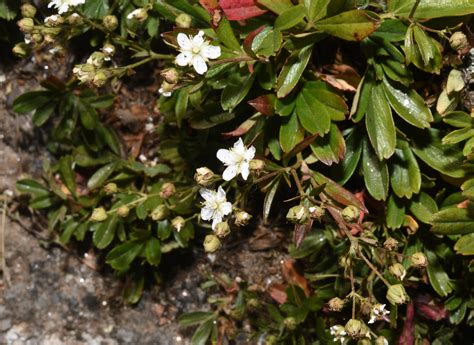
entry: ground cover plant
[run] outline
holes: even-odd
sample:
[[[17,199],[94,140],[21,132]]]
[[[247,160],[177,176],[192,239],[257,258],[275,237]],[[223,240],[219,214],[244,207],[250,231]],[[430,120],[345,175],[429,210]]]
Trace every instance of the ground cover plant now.
[[[194,344],[221,343],[244,336],[247,342],[271,344],[393,344],[455,344],[472,342],[474,321],[473,278],[474,231],[472,154],[474,141],[470,81],[474,71],[473,36],[469,24],[474,8],[471,0],[453,0],[447,3],[431,0],[352,1],[332,0],[211,0],[136,1],[56,0],[41,5],[6,1],[1,5],[2,29],[9,30],[9,20],[15,19],[24,39],[12,49],[21,58],[47,50],[59,55],[75,50],[76,60],[68,80],[45,79],[41,88],[17,97],[12,110],[20,115],[30,113],[34,124],[46,130],[51,160],[44,162],[43,180],[22,179],[17,182],[17,191],[30,195],[29,208],[47,213],[54,240],[64,245],[81,243],[95,248],[115,273],[129,282],[124,298],[133,303],[138,302],[146,282],[161,283],[160,263],[163,256],[197,246],[210,253],[225,249],[239,233],[251,232],[257,224],[278,224],[287,228],[289,258],[281,263],[284,280],[259,288],[230,279],[231,274],[211,277],[204,286],[214,293],[211,311],[193,311],[181,317],[182,326],[198,326],[192,340]],[[144,74],[160,84],[154,91],[159,118],[151,119],[133,139],[108,116],[121,83]]]

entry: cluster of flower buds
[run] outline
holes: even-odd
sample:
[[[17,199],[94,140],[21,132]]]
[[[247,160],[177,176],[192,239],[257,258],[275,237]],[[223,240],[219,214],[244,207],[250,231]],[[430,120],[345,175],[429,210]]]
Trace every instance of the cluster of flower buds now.
[[[110,61],[111,57],[115,52],[115,48],[111,44],[107,43],[102,47],[101,51],[97,51],[92,53],[87,60],[85,64],[81,64],[77,65],[73,68],[73,72],[77,79],[82,83],[91,83],[97,87],[101,87],[105,85],[108,80],[114,75],[110,70],[102,67],[106,61]]]
[[[171,97],[172,94],[174,90],[177,86],[179,79],[179,75],[178,71],[174,68],[167,68],[162,71],[160,75],[164,78],[163,79],[161,86],[158,92],[165,97]]]

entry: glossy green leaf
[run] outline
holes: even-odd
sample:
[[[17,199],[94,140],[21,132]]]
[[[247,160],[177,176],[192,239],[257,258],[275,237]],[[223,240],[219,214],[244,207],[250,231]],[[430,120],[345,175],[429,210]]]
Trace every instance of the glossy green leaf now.
[[[50,102],[36,109],[36,110],[33,116],[32,120],[35,126],[39,127],[43,125],[51,116],[53,113],[55,109],[57,104],[53,102]]]
[[[96,230],[93,235],[93,242],[95,246],[99,249],[103,249],[107,247],[111,243],[115,237],[116,232],[119,219],[117,215],[113,215],[103,222],[100,225]]]
[[[147,242],[146,244],[145,251],[145,256],[147,260],[147,262],[151,265],[158,266],[161,260],[161,246],[160,242],[157,238],[153,237],[150,237]]]
[[[444,137],[443,136],[442,143],[445,144],[455,144],[466,140],[474,136],[474,128],[470,128],[466,127],[467,128],[462,128],[451,132]]]
[[[60,243],[65,245],[69,243],[71,237],[78,227],[80,223],[72,219],[70,219],[64,223],[64,229],[63,229],[59,238]]]
[[[27,179],[23,179],[16,182],[16,188],[20,193],[24,193],[31,194],[36,197],[46,196],[49,195],[49,190],[44,186],[38,182],[34,180]]]
[[[28,92],[23,94],[15,99],[13,103],[13,111],[17,113],[24,114],[28,113],[34,110],[42,107],[49,103],[50,103],[52,96],[53,98],[53,93],[49,91],[34,91]]]
[[[106,262],[111,265],[114,269],[118,270],[122,270],[127,269],[134,259],[142,252],[144,245],[143,241],[137,240],[132,240],[115,247],[110,251],[106,258]]]
[[[421,173],[416,159],[410,148],[399,149],[397,148],[390,162],[390,180],[392,189],[398,197],[402,197],[411,198],[413,194],[415,194],[419,192],[421,185]]]
[[[201,324],[196,330],[191,340],[191,344],[194,345],[205,345],[208,343],[208,339],[215,325],[214,324],[214,319],[209,319]]]
[[[291,0],[257,0],[257,3],[267,8],[278,15],[282,14],[284,12],[290,8],[293,7]]]
[[[397,19],[386,19],[382,21],[382,22],[377,31],[372,34],[371,38],[375,37],[383,39],[390,42],[394,42],[403,41],[407,30],[407,26],[401,21]]]
[[[240,43],[236,37],[231,25],[229,21],[224,17],[220,21],[218,26],[216,30],[217,35],[220,41],[227,47],[235,51],[240,51],[241,49]]]
[[[109,1],[107,0],[88,0],[84,3],[83,8],[83,12],[87,17],[96,19],[98,18],[102,18],[108,14],[109,8]]]
[[[290,116],[282,118],[282,123],[280,127],[279,134],[280,144],[283,152],[290,152],[298,143],[304,139],[304,131],[303,127],[301,127],[299,123],[297,114],[295,112]]]
[[[185,87],[177,91],[177,97],[175,107],[176,122],[179,128],[180,127],[181,127],[182,122],[184,117],[185,117],[188,107],[189,95],[189,88]]]
[[[388,228],[392,229],[396,229],[400,228],[403,224],[405,219],[405,206],[403,200],[398,198],[391,194],[387,202],[386,223]]]
[[[323,137],[317,137],[310,146],[313,153],[316,158],[325,164],[330,166],[334,163],[338,163],[345,156],[346,148],[345,142],[343,137],[339,129],[335,124],[331,124],[329,133]]]
[[[316,28],[329,34],[336,37],[351,41],[361,41],[372,33],[378,28],[379,24],[378,18],[376,14],[372,12],[363,10],[353,10],[338,14],[338,15],[316,22]]]
[[[377,200],[385,200],[388,195],[389,180],[389,176],[387,164],[385,160],[380,161],[372,150],[367,140],[364,140],[363,148],[362,163],[363,173],[364,177],[365,185],[368,191],[373,198]]]
[[[233,109],[243,100],[250,90],[254,82],[255,77],[255,73],[251,74],[242,75],[237,78],[231,79],[229,84],[223,91],[221,95],[221,100],[222,108],[229,111]]]
[[[443,121],[451,126],[459,128],[472,127],[474,126],[474,124],[473,120],[470,115],[465,112],[461,111],[454,111],[449,113],[448,113],[443,116]]]
[[[76,184],[75,173],[73,170],[73,160],[71,155],[64,155],[59,161],[59,171],[61,175],[62,181],[63,181],[65,185],[74,196],[76,195]]]
[[[178,317],[178,321],[181,326],[191,326],[195,325],[200,324],[210,319],[212,319],[216,317],[215,313],[211,312],[198,311],[196,312],[191,312],[183,314]]]
[[[323,135],[329,132],[331,123],[331,118],[327,108],[316,98],[311,90],[303,88],[297,97],[296,102],[296,113],[301,124],[306,130],[312,134],[319,133],[317,134]]]
[[[54,203],[54,198],[49,195],[44,195],[46,196],[42,196],[36,197],[30,201],[29,206],[33,209],[44,209],[49,207],[53,205]]]
[[[434,120],[430,110],[426,105],[422,97],[412,89],[406,89],[396,88],[390,83],[385,78],[383,83],[385,94],[390,103],[391,106],[399,116],[409,123],[419,128],[429,127],[431,122]]]
[[[372,88],[371,93],[370,100],[367,107],[366,116],[366,126],[369,138],[379,160],[390,158],[395,151],[396,141],[396,131],[389,103],[386,97],[381,84],[377,84]]]
[[[295,259],[299,259],[304,258],[311,255],[317,255],[323,247],[327,242],[326,236],[322,232],[318,232],[313,234],[309,235],[303,240],[298,248],[292,244],[290,245],[288,250],[291,257]]]
[[[438,211],[438,207],[434,199],[426,193],[422,192],[412,198],[410,203],[409,208],[413,215],[420,221],[429,225],[433,219],[433,215]]]
[[[346,131],[345,138],[346,148],[346,152],[344,158],[340,163],[331,167],[331,171],[330,176],[337,182],[343,186],[351,177],[354,173],[359,163],[362,151],[362,143],[361,136],[358,130],[354,129],[349,130],[351,131]]]
[[[470,233],[472,234],[465,235],[460,238],[456,243],[454,247],[454,248],[458,254],[465,255],[474,255],[474,233]]]
[[[438,295],[442,297],[446,297],[452,292],[454,287],[452,282],[447,274],[439,262],[438,258],[434,252],[429,250],[425,249],[425,254],[428,260],[427,272],[431,285]]]
[[[105,181],[109,178],[116,168],[117,164],[115,162],[106,165],[97,170],[90,178],[87,183],[87,187],[92,190],[101,187]]]
[[[465,234],[471,234],[474,230],[474,208],[472,207],[463,208],[453,207],[447,207],[434,214],[432,221],[433,225],[431,229],[432,232],[446,235]]]
[[[307,20],[310,22],[314,22],[323,18],[327,15],[327,8],[330,2],[330,0],[304,0],[303,3],[305,7]]]
[[[289,94],[294,88],[300,79],[308,63],[311,56],[312,48],[312,44],[299,50],[293,52],[288,58],[285,62],[285,64],[278,77],[276,86],[277,96],[278,98],[282,98]]]
[[[0,18],[2,18],[6,20],[11,20],[15,18],[18,12],[20,4],[21,3],[15,0],[4,0],[0,2]]]
[[[352,104],[350,112],[350,116],[353,122],[357,123],[357,122],[361,121],[366,113],[367,108],[371,100],[371,96],[372,88],[375,84],[375,80],[371,72],[367,72],[362,79],[359,84],[355,95]]]
[[[274,198],[278,189],[280,183],[281,177],[281,175],[279,175],[275,178],[274,178],[270,184],[270,186],[266,192],[263,205],[263,215],[264,223],[268,223],[268,218],[270,213]]]
[[[474,4],[472,0],[450,0],[446,1],[432,0],[422,0],[419,4],[414,14],[414,18],[434,18],[454,16],[462,16],[474,13]],[[388,9],[397,16],[403,17],[407,18],[416,2],[416,0],[388,0]]]
[[[259,56],[269,57],[274,55],[280,49],[282,42],[282,33],[278,30],[274,30],[270,27],[267,27],[256,35],[252,42],[251,47],[252,52]]]
[[[305,17],[306,13],[306,8],[302,5],[298,5],[290,8],[281,13],[278,17],[275,22],[275,29],[282,31],[287,30],[297,25],[302,22]]]

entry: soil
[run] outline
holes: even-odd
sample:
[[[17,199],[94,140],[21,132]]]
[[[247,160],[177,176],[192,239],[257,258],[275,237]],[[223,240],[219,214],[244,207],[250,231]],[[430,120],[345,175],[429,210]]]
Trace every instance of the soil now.
[[[200,248],[173,257],[169,260],[174,264],[166,275],[162,285],[148,288],[137,305],[132,306],[123,303],[121,296],[123,283],[107,271],[97,269],[97,259],[92,252],[81,252],[74,247],[62,248],[52,242],[42,215],[24,209],[15,193],[14,181],[23,176],[41,176],[42,161],[49,158],[45,146],[47,133],[34,127],[29,116],[16,116],[10,110],[14,99],[25,91],[39,88],[39,82],[49,76],[65,78],[72,64],[71,59],[44,54],[24,61],[9,62],[0,66],[0,199],[7,212],[6,225],[0,227],[0,237],[5,237],[5,251],[6,267],[0,283],[0,344],[59,345],[91,344],[96,345],[129,344],[188,344],[194,330],[180,328],[176,318],[184,312],[210,309],[207,299],[210,292],[200,287],[210,276],[225,273],[233,280],[246,280],[250,286],[262,290],[271,282],[281,280],[280,263],[285,259],[281,249],[284,236],[281,230],[258,226],[252,231],[247,229],[237,236],[238,240],[226,246],[215,255],[205,255]],[[143,127],[129,124],[137,120],[130,117],[130,108],[146,109],[150,115],[141,117],[142,122],[156,115],[150,108],[150,100],[154,100],[153,85],[129,88],[123,84],[116,112],[119,121],[136,131]],[[249,343],[248,339],[242,339],[240,343]]]

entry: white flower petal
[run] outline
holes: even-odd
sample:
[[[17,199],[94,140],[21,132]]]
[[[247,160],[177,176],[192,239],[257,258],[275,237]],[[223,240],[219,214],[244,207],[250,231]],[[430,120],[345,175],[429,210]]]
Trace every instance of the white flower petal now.
[[[222,222],[222,217],[220,215],[216,215],[213,219],[212,226],[213,231],[218,223]]]
[[[188,66],[192,60],[193,58],[193,57],[192,53],[188,52],[183,52],[179,54],[176,57],[175,61],[177,65],[182,66]]]
[[[197,73],[202,75],[202,74],[206,73],[208,69],[205,60],[199,55],[195,55],[192,59],[192,64]]]
[[[234,143],[233,147],[235,152],[239,154],[243,154],[245,149],[245,147],[242,138],[239,138],[237,142]]]
[[[192,48],[192,42],[189,37],[185,34],[183,33],[179,33],[177,36],[177,40],[178,44],[182,50],[191,50]]]
[[[199,33],[195,36],[192,39],[192,46],[195,47],[199,47],[199,48],[203,45],[204,41],[204,33],[203,31],[199,31]]]
[[[249,175],[249,163],[245,162],[242,162],[240,166],[240,172],[244,180],[248,180],[247,179]]]
[[[244,154],[245,159],[248,161],[252,160],[254,158],[256,150],[254,146],[252,146],[248,148]]]
[[[226,202],[222,204],[221,203],[220,210],[223,215],[227,215],[231,213],[232,211],[232,204],[230,202]]]
[[[216,197],[221,200],[226,201],[226,193],[222,187],[223,186],[219,186],[216,194]]]
[[[214,213],[213,209],[212,209],[208,207],[203,207],[201,210],[201,219],[205,220],[206,221],[211,219]]]
[[[221,56],[221,48],[218,46],[208,45],[204,47],[203,47],[201,51],[201,55],[209,59],[215,59]]]
[[[236,165],[229,165],[224,171],[222,177],[225,181],[229,181],[236,177],[238,173],[238,166]]]
[[[201,188],[199,192],[203,199],[206,199],[204,200],[209,201],[215,198],[216,194],[214,191],[208,189],[202,188]]]
[[[223,149],[219,149],[216,155],[219,160],[223,163],[227,165],[234,164],[235,162],[233,153],[229,150]]]

